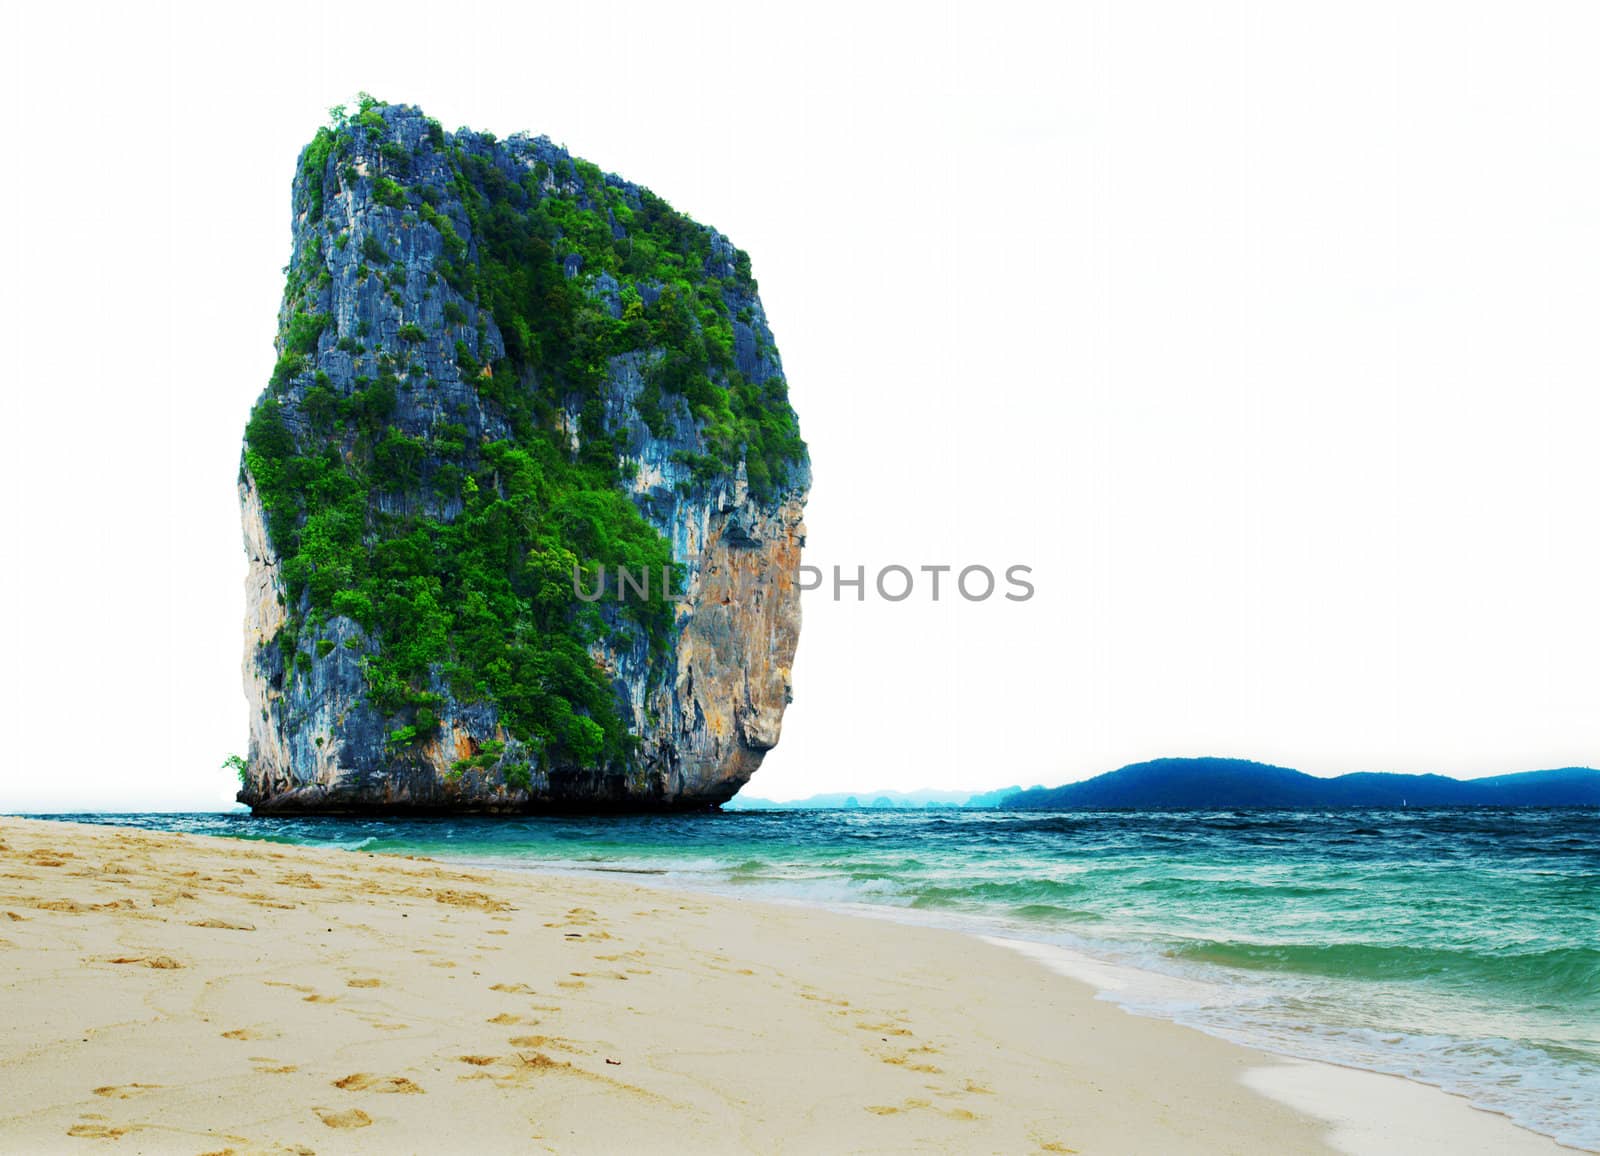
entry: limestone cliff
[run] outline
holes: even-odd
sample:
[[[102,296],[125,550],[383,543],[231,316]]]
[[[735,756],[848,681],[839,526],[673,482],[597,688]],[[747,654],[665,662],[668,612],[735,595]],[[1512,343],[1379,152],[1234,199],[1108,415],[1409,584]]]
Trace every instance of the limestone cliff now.
[[[365,100],[354,115],[341,112],[302,154],[294,184],[294,240],[272,379],[251,417],[239,483],[248,565],[243,672],[251,712],[248,770],[239,798],[257,811],[680,808],[716,805],[734,794],[778,741],[800,624],[798,577],[809,466],[748,258],[715,231],[695,224],[643,189],[572,157],[546,139],[445,131],[415,108]],[[652,571],[651,599],[617,588],[617,565]],[[658,563],[671,562],[678,601],[661,588]],[[589,591],[607,571],[603,597],[590,604],[573,587]]]

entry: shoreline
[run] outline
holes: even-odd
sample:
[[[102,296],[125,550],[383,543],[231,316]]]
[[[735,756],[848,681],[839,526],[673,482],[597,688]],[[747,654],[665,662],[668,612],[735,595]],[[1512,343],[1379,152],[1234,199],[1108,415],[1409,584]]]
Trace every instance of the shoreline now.
[[[139,1151],[257,1151],[280,1145],[352,1151],[471,1144],[479,1150],[603,1151],[627,1144],[645,1151],[899,1150],[1328,1152],[1455,1152],[1556,1153],[1573,1150],[1421,1082],[1270,1054],[1100,1000],[1093,986],[1021,951],[956,930],[665,885],[418,858],[36,819],[0,818],[0,957],[9,965],[3,998],[11,1045],[1,1063],[16,1106],[0,1109],[0,1150],[81,1150],[81,1139],[135,1137]]]
[[[1330,1144],[1338,1150],[1356,1156],[1398,1153],[1439,1156],[1479,1150],[1468,1136],[1470,1120],[1461,1112],[1502,1121],[1529,1137],[1546,1142],[1557,1152],[1587,1152],[1517,1122],[1509,1114],[1477,1105],[1466,1096],[1416,1078],[1330,1060],[1310,1058],[1235,1039],[1206,1027],[1117,1004],[1126,1014],[1156,1019],[1249,1049],[1274,1062],[1250,1069],[1241,1077],[1246,1085],[1277,1101],[1327,1123]],[[1110,998],[1123,982],[1119,972],[1136,970],[1131,965],[1111,963],[1063,947],[1032,940],[985,936],[985,940],[1036,960],[1052,970],[1095,989],[1101,998]],[[1430,1117],[1448,1122],[1449,1134],[1442,1135],[1416,1122]],[[1496,1140],[1483,1143],[1482,1152],[1508,1151]]]
[[[1326,1124],[1333,1149],[1351,1156],[1387,1156],[1391,1154],[1446,1156],[1477,1151],[1488,1153],[1524,1150],[1497,1140],[1480,1148],[1468,1133],[1471,1120],[1457,1117],[1461,1111],[1505,1122],[1521,1133],[1550,1145],[1545,1151],[1589,1153],[1597,1150],[1572,1145],[1518,1121],[1507,1112],[1475,1103],[1467,1095],[1414,1076],[1281,1050],[1213,1027],[1120,1002],[1116,997],[1132,976],[1174,989],[1194,982],[1146,970],[1135,963],[1103,959],[1083,950],[1022,935],[1016,925],[995,918],[996,928],[981,927],[982,918],[966,914],[931,915],[891,905],[767,895],[744,896],[734,888],[698,885],[679,879],[662,882],[667,869],[649,868],[546,866],[542,863],[466,856],[451,860],[486,870],[535,873],[577,879],[608,874],[639,877],[639,887],[714,896],[733,901],[775,905],[965,935],[1017,953],[1084,987],[1124,1014],[1163,1023],[1253,1052],[1270,1062],[1246,1072],[1241,1079],[1259,1093]],[[1415,1125],[1416,1117],[1442,1114],[1450,1126],[1449,1136],[1437,1137]],[[1349,1110],[1349,1104],[1359,1101],[1382,1109],[1369,1117]]]

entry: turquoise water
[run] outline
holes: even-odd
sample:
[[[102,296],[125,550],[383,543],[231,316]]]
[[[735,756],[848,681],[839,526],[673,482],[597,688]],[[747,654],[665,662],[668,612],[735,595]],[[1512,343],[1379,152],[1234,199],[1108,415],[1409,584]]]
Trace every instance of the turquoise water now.
[[[453,858],[524,868],[638,873],[639,880],[856,909],[1054,945],[1119,969],[1118,1003],[1272,1050],[1399,1074],[1439,1085],[1572,1145],[1600,1149],[1600,811],[1448,810],[1135,814],[924,811],[761,812],[629,818],[257,819],[234,815],[82,815],[63,818]]]

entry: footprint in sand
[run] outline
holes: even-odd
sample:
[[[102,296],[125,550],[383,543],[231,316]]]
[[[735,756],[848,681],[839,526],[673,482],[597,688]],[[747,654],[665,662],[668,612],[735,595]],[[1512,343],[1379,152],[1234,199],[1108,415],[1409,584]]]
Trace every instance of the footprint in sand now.
[[[89,910],[87,906],[70,899],[32,901],[32,906],[40,910],[77,914]]]
[[[528,1048],[532,1049],[547,1048],[578,1054],[590,1054],[585,1049],[564,1038],[541,1035],[526,1035],[509,1038],[508,1043],[515,1048]]]
[[[317,1107],[312,1109],[325,1126],[337,1129],[350,1129],[368,1127],[373,1121],[369,1115],[360,1109],[349,1109],[341,1111]]]
[[[220,1033],[222,1038],[241,1041],[272,1039],[277,1038],[277,1033],[260,1031],[248,1028],[240,1028],[227,1031]]]
[[[277,910],[295,910],[299,905],[292,903],[284,903],[272,901],[263,897],[245,896],[251,903],[257,906]]]
[[[929,1063],[919,1061],[916,1057],[940,1054],[938,1049],[931,1046],[909,1048],[902,1052],[890,1052],[877,1056],[883,1063],[902,1067],[906,1070],[927,1074],[943,1074],[943,1069]]]
[[[161,1087],[161,1085],[137,1083],[132,1083],[125,1085],[112,1085],[97,1087],[91,1091],[95,1095],[104,1098],[129,1099],[147,1092]]]
[[[891,1023],[875,1023],[867,1021],[859,1021],[855,1026],[861,1030],[876,1033],[882,1037],[895,1036],[903,1037],[912,1036],[912,1032],[906,1029],[895,1026]]]
[[[908,1111],[931,1108],[932,1104],[926,1099],[908,1098],[900,1106],[888,1105],[870,1105],[865,1107],[866,1111],[878,1115],[890,1115]]]
[[[593,910],[581,907],[569,909],[564,920],[548,922],[543,925],[548,928],[577,927],[586,927],[593,926],[599,918]]]
[[[115,1140],[127,1134],[131,1129],[127,1127],[116,1127],[98,1124],[85,1123],[75,1125],[67,1129],[66,1135],[77,1138],[110,1139]]]
[[[500,912],[515,910],[511,905],[481,892],[449,890],[436,891],[433,896],[436,902],[454,907],[473,908],[489,912]]]
[[[849,1001],[841,998],[827,996],[813,991],[802,990],[799,994],[802,998],[816,1002],[820,1002],[839,1007],[849,1007]]]
[[[189,921],[189,926],[200,928],[221,929],[241,931],[255,931],[255,926],[247,924],[234,923],[219,919],[209,918],[209,919]]]
[[[463,1055],[458,1057],[458,1060],[463,1063],[480,1067],[487,1066],[497,1062],[498,1057],[481,1055]]]
[[[376,1076],[366,1073],[355,1073],[333,1082],[333,1086],[346,1091],[402,1094],[422,1094],[424,1090],[408,1078],[393,1076]]]
[[[115,964],[135,964],[154,969],[163,970],[181,969],[183,965],[173,958],[163,955],[155,956],[122,956],[110,958],[108,962]]]
[[[489,990],[497,992],[517,994],[522,993],[531,993],[535,990],[525,983],[497,983],[489,987]]]
[[[376,978],[353,978],[346,981],[346,986],[352,988],[376,988],[381,986],[381,981]]]

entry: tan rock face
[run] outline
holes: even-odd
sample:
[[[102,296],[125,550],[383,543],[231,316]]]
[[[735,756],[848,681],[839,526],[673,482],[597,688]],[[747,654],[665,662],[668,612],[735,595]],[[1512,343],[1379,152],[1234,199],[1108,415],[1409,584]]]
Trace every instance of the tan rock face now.
[[[276,639],[287,619],[278,558],[270,545],[259,495],[248,473],[239,487],[243,514],[244,542],[249,564],[245,581],[246,605],[243,670],[246,697],[250,707],[249,763],[253,780],[248,790],[263,799],[305,788],[333,789],[342,777],[340,755],[348,713],[364,705],[364,690],[347,678],[326,677],[329,664],[324,660],[325,677],[296,678],[285,669]]]
[[[766,752],[778,744],[785,707],[792,698],[791,669],[799,638],[801,612],[798,576],[805,531],[802,500],[795,496],[767,512],[750,505],[713,517],[679,617],[675,678],[644,696],[644,711],[635,706],[634,729],[643,739],[642,759],[661,779],[661,789],[668,798],[699,798],[720,802],[732,796],[758,768]]]
[[[286,619],[277,559],[269,543],[261,501],[252,480],[247,476],[239,487],[243,520],[243,535],[248,564],[245,586],[244,652],[242,666],[246,697],[249,703],[249,763],[253,773],[268,782],[284,779],[289,761],[279,729],[272,724],[274,700],[282,697],[270,684],[270,671],[263,670],[257,656],[273,642]]]

